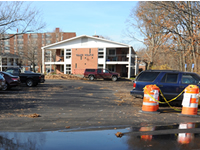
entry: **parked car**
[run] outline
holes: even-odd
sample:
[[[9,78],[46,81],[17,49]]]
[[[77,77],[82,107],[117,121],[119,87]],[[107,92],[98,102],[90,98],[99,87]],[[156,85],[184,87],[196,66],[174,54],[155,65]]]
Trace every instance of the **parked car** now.
[[[115,72],[112,72],[107,69],[85,69],[84,76],[85,78],[89,78],[89,80],[100,79],[112,79],[112,81],[116,81],[120,78],[120,74]]]
[[[43,83],[45,82],[45,78],[44,74],[36,73],[23,73],[20,68],[8,68],[6,71],[6,72],[11,74],[15,76],[19,76],[20,78],[21,83],[25,83],[26,85],[30,87],[35,86],[39,85],[37,84],[39,83]]]
[[[2,77],[4,76],[0,74],[0,90],[2,90],[6,82],[4,77]]]
[[[135,79],[133,82],[133,88],[130,92],[130,94],[136,97],[143,97],[144,93],[143,94],[143,89],[146,85],[153,84],[157,85],[161,90],[166,99],[170,100],[171,99],[177,96],[189,85],[191,84],[200,86],[200,77],[198,74],[190,72],[185,72],[169,70],[148,70],[141,72]],[[182,100],[183,96],[183,94],[177,99]]]
[[[0,72],[0,74],[4,77],[6,81],[4,87],[3,86],[2,90],[7,90],[12,88],[13,87],[19,86],[21,82],[20,81],[20,77],[18,76],[14,76],[6,72]]]
[[[33,73],[35,72],[29,71],[24,71],[24,73]]]

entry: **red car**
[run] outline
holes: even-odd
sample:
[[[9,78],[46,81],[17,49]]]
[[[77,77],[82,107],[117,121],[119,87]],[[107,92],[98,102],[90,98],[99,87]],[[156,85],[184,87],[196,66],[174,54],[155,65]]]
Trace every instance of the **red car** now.
[[[84,76],[85,78],[89,78],[89,80],[100,79],[112,79],[112,81],[115,81],[119,79],[120,78],[120,74],[115,72],[112,72],[106,69],[85,69]]]
[[[4,91],[12,88],[13,87],[19,86],[21,84],[20,79],[20,77],[18,76],[14,76],[6,72],[0,72],[1,75],[5,78],[6,82],[3,88],[1,89],[4,90]]]

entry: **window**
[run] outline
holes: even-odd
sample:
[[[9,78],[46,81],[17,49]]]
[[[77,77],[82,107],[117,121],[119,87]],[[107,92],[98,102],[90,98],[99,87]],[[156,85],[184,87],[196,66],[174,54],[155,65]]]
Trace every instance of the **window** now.
[[[102,69],[97,69],[97,73],[102,73]]]
[[[23,41],[19,40],[21,41],[17,41],[17,44],[23,44]],[[28,40],[28,42],[29,42],[29,41]]]
[[[61,56],[64,56],[64,50],[61,50]]]
[[[103,64],[98,64],[98,68],[103,68]]]
[[[67,59],[71,58],[71,49],[66,49],[66,59]]]
[[[105,69],[102,71],[105,73],[109,73],[109,71]]]
[[[77,68],[77,62],[75,65],[75,68]]]
[[[198,76],[190,74],[184,74],[183,73],[182,78],[181,80],[182,84],[198,84],[200,80],[200,78]]]
[[[22,50],[24,48],[22,46],[18,46],[18,50]]]
[[[46,34],[45,37],[47,38],[51,38],[51,34]]]
[[[109,49],[109,55],[114,55],[115,57],[116,53],[116,50],[114,49]]]
[[[5,45],[4,50],[10,50],[10,47],[6,46]]]
[[[10,41],[4,41],[4,45],[10,45]]]
[[[141,73],[137,78],[136,81],[144,81],[145,83],[145,81],[149,82],[153,82],[159,74],[159,72],[145,72]]]
[[[109,65],[108,68],[110,71],[115,72],[115,70],[116,66],[114,65]]]
[[[178,74],[176,73],[177,74],[171,73],[166,73],[162,79],[161,82],[164,83],[176,83],[178,79]]]
[[[72,65],[68,64],[66,66],[66,74],[71,74],[71,66]]]
[[[2,58],[2,63],[3,65],[7,65],[7,58]]]
[[[89,54],[91,54],[91,49],[89,49]]]
[[[82,60],[82,56],[80,56],[80,60]]]
[[[38,38],[38,35],[36,34],[31,34],[30,37],[33,38]]]
[[[98,58],[104,58],[104,52],[102,48],[98,49]]]
[[[61,65],[60,67],[60,71],[63,72],[64,72],[64,65]]]
[[[17,38],[19,39],[23,39],[23,35],[18,35]]]
[[[85,72],[95,72],[95,69],[86,69]]]
[[[46,44],[50,44],[51,42],[52,41],[48,40],[47,39]]]

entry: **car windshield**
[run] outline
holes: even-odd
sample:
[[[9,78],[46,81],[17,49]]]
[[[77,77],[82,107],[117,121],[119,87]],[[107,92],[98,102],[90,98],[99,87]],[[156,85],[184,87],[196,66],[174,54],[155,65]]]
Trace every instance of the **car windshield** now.
[[[7,72],[2,72],[0,73],[5,74],[9,76],[14,77],[11,73]]]
[[[10,74],[13,74],[14,70],[7,70],[6,72]]]
[[[33,73],[35,72],[29,71],[24,71],[24,73]]]
[[[153,82],[159,74],[159,72],[143,72],[140,74],[139,75],[136,80],[137,81],[142,81]]]

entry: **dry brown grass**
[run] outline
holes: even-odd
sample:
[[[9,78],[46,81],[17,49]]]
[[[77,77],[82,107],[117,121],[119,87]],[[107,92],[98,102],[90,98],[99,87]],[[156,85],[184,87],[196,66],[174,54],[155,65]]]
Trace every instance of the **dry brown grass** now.
[[[55,74],[57,75],[47,74],[49,75],[45,75],[45,79],[61,79],[66,80],[64,79],[77,80],[87,80],[89,79],[78,77],[73,75],[65,74]]]
[[[22,114],[18,115],[18,117],[26,117],[33,118],[42,117],[38,114],[35,113],[33,114],[26,115]]]

